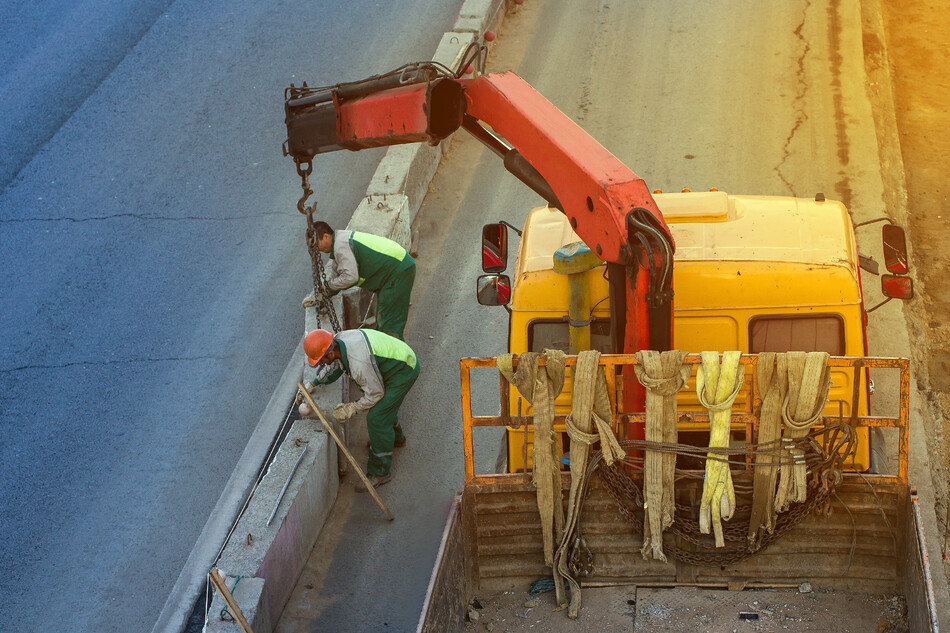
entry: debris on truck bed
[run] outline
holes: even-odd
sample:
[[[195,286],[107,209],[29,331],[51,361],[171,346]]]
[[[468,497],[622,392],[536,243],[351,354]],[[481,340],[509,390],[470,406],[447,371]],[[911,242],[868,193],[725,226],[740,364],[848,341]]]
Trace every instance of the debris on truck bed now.
[[[829,588],[803,593],[798,589],[749,589],[737,592],[722,590],[682,587],[671,591],[667,588],[637,588],[636,593],[636,616],[632,631],[649,633],[761,631],[799,631],[896,633],[909,631],[903,597],[850,591],[839,591]]]
[[[663,588],[618,586],[614,587],[584,587],[584,606],[577,621],[568,621],[563,611],[556,610],[553,592],[535,596],[524,590],[513,590],[477,597],[477,617],[466,623],[466,632],[514,633],[564,630],[573,633],[713,633],[807,631],[834,633],[905,633],[909,630],[904,599],[900,596],[820,588],[804,593],[798,588],[747,589],[743,591],[691,587]]]

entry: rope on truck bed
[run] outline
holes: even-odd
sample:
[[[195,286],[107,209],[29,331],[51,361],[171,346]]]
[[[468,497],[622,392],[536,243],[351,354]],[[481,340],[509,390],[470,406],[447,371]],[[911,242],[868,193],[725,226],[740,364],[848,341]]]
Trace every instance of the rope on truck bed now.
[[[572,409],[565,422],[566,430],[572,441],[570,466],[572,482],[568,502],[568,516],[555,557],[554,576],[557,603],[561,606],[567,603],[564,596],[564,580],[569,584],[570,596],[567,615],[574,620],[578,617],[581,604],[580,584],[575,580],[579,568],[578,555],[581,549],[586,550],[586,544],[578,528],[586,479],[588,458],[593,444],[599,441],[602,447],[601,454],[608,465],[625,458],[625,454],[613,433],[610,425],[613,415],[604,371],[599,365],[600,352],[595,350],[579,352],[573,375]]]
[[[564,526],[563,502],[561,495],[561,478],[558,462],[556,434],[553,429],[555,414],[555,400],[563,387],[566,355],[561,350],[543,350],[547,365],[539,366],[540,354],[533,352],[520,354],[517,372],[513,370],[513,354],[507,354],[497,358],[498,369],[507,380],[516,386],[519,392],[534,408],[533,481],[537,490],[538,505],[541,518],[545,564],[552,567],[554,563],[554,543],[560,539]]]
[[[735,510],[735,492],[728,460],[714,459],[722,454],[713,450],[729,447],[731,424],[731,407],[742,386],[744,371],[739,364],[740,351],[724,351],[721,366],[718,352],[703,351],[701,355],[702,362],[697,371],[696,391],[700,402],[709,412],[710,428],[709,452],[707,456],[700,512],[700,531],[706,535],[713,529],[717,547],[723,547],[722,521],[731,519]]]
[[[581,518],[591,476],[597,473],[609,495],[617,502],[619,512],[644,535],[643,558],[672,559],[699,566],[723,566],[737,563],[786,534],[821,504],[828,504],[841,479],[844,461],[855,458],[856,430],[843,419],[815,430],[827,400],[830,385],[826,353],[761,353],[757,378],[763,396],[757,443],[739,448],[729,447],[731,407],[745,376],[736,354],[725,353],[720,367],[718,353],[710,352],[697,373],[697,391],[714,427],[707,448],[677,443],[676,393],[686,384],[690,370],[682,352],[639,352],[636,376],[647,389],[647,439],[618,442],[608,422],[613,419],[598,352],[581,352],[574,373],[573,408],[564,426],[571,439],[571,486],[567,518],[557,512],[563,508],[554,428],[554,401],[564,384],[564,353],[545,349],[547,366],[539,366],[540,353],[520,354],[517,373],[513,369],[513,355],[498,357],[498,369],[534,407],[534,477],[542,523],[546,564],[552,566],[558,605],[568,606],[570,618],[579,616],[581,587],[575,578],[593,573],[593,557],[582,534]],[[703,508],[675,503],[674,486],[679,481],[704,478]],[[706,473],[676,469],[677,455],[706,461]],[[751,458],[752,474],[733,482],[732,466]],[[705,536],[713,523],[716,537]],[[599,440],[601,450],[590,452]],[[664,537],[664,530],[680,542]],[[569,605],[563,592],[570,591]],[[630,457],[641,452],[645,458]]]
[[[687,384],[691,371],[690,366],[682,364],[687,353],[677,350],[662,352],[644,350],[636,354],[639,364],[634,367],[637,378],[647,390],[645,404],[646,412],[645,437],[647,441],[660,443],[675,444],[677,440],[677,403],[676,394]],[[650,450],[645,452],[644,477],[644,525],[642,554],[645,559],[649,557],[666,562],[667,558],[663,552],[662,532],[673,523],[675,504],[673,493],[676,457],[674,453]]]
[[[821,504],[826,504],[842,478],[843,464],[854,457],[857,444],[854,428],[844,420],[815,429],[827,401],[830,385],[826,353],[819,352],[762,353],[758,367],[758,381],[764,398],[759,414],[758,444],[733,449],[728,446],[728,417],[736,386],[742,385],[742,369],[724,361],[721,368],[712,352],[698,371],[697,390],[710,412],[711,425],[718,414],[725,418],[726,439],[711,437],[710,448],[675,443],[675,433],[657,441],[657,430],[651,431],[648,394],[647,439],[620,442],[628,452],[644,452],[644,459],[629,458],[609,466],[598,452],[590,458],[587,475],[597,472],[624,516],[644,532],[644,552],[653,553],[657,532],[652,524],[653,512],[658,494],[672,498],[673,488],[665,474],[659,492],[654,488],[657,464],[673,463],[673,481],[704,477],[704,500],[708,499],[706,518],[692,506],[673,503],[673,518],[668,527],[662,511],[659,516],[661,528],[684,541],[685,546],[674,545],[670,539],[660,543],[661,551],[680,561],[701,566],[733,564],[746,558],[790,530]],[[733,483],[730,464],[750,456],[753,461],[752,484],[745,478]],[[706,459],[706,474],[674,469],[677,455]],[[737,520],[719,526],[714,542],[703,534],[708,533],[708,519],[714,519],[717,506],[726,519],[726,510],[736,513]],[[638,377],[648,389],[654,384],[638,370]],[[676,414],[666,411],[667,423],[675,428]],[[631,470],[643,472],[642,483],[632,475]],[[721,383],[723,373],[730,374],[733,379]],[[587,495],[588,484],[585,480],[582,488]],[[729,485],[735,490],[730,500]],[[709,476],[719,470],[719,478]]]
[[[760,353],[757,371],[757,381],[763,398],[760,411],[758,439],[760,444],[775,445],[781,436],[781,408],[786,396],[788,385],[786,358],[784,354],[766,352]],[[778,460],[768,454],[756,455],[756,466],[753,477],[753,502],[749,525],[748,542],[750,551],[754,552],[760,548],[764,531],[773,532],[775,527],[777,514],[773,501],[778,473]]]

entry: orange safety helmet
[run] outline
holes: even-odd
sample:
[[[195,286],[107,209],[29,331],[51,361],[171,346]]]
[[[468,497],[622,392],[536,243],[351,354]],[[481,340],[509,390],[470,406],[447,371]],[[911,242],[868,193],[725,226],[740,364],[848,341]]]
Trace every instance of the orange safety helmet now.
[[[303,346],[309,362],[310,366],[317,366],[320,360],[330,348],[333,342],[333,334],[327,330],[318,329],[310,332],[305,337]]]

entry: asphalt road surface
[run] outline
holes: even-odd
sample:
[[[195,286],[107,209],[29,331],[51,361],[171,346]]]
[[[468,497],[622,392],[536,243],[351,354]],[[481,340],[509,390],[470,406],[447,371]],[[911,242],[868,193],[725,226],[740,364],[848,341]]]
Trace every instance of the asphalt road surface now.
[[[849,206],[858,221],[882,215],[883,188],[873,116],[863,81],[861,13],[858,1],[767,3],[573,2],[569,0],[527,2],[501,26],[489,60],[489,70],[514,70],[640,175],[651,189],[700,191],[714,187],[732,193],[810,197],[820,192]],[[462,482],[458,357],[489,356],[506,352],[507,316],[503,309],[478,306],[474,279],[479,274],[480,226],[503,218],[518,226],[541,199],[505,172],[497,157],[460,131],[455,137],[414,224],[420,232],[418,270],[406,339],[421,358],[422,374],[399,413],[410,444],[394,454],[394,480],[379,491],[397,520],[387,523],[366,495],[353,495],[353,478],[346,477],[331,515],[277,632],[415,630],[451,497]],[[874,313],[871,325],[872,354],[906,357],[909,347],[898,303]],[[490,472],[498,440],[483,430],[475,436],[481,472]],[[486,408],[497,389],[497,375],[481,379],[488,395],[478,405]],[[867,233],[868,253],[880,256],[877,232]],[[864,282],[870,304],[880,300],[875,281]],[[517,240],[511,233],[513,258]]]
[[[58,0],[42,3],[0,2],[0,468],[0,631],[149,631],[303,332],[300,302],[310,280],[301,217],[294,208],[301,187],[290,160],[281,156],[284,87],[305,79],[316,85],[362,78],[432,55],[443,32],[450,29],[462,1],[416,0],[317,2]],[[312,179],[321,217],[345,226],[383,152],[327,156]]]

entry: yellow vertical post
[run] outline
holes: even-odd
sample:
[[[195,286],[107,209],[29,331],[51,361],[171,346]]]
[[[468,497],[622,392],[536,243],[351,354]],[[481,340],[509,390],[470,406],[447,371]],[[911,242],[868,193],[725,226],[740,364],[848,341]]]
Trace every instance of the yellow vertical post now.
[[[569,354],[575,355],[582,351],[591,349],[591,341],[590,324],[591,320],[590,287],[587,272],[603,263],[583,242],[575,242],[558,248],[554,255],[553,270],[558,273],[567,275],[569,286]]]

